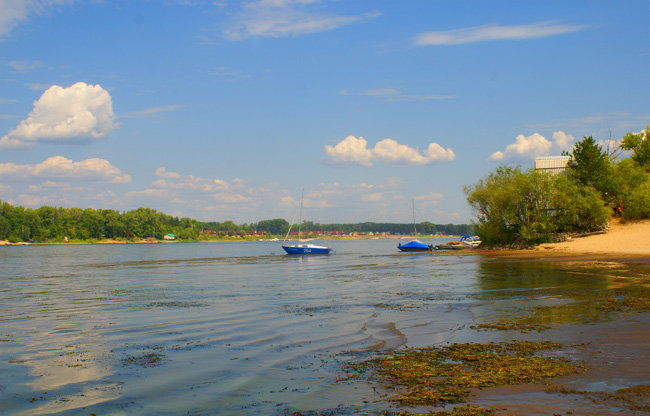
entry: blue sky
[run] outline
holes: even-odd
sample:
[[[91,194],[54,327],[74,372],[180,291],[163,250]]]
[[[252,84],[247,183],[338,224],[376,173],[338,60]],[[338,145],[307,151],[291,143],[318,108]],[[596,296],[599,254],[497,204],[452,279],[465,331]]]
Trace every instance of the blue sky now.
[[[0,0],[0,199],[28,207],[45,205],[126,210],[146,206],[172,215],[244,223],[279,217],[292,219],[302,187],[305,191],[305,217],[318,222],[411,222],[411,198],[415,199],[417,221],[464,224],[473,218],[462,191],[502,163],[531,167],[536,156],[557,155],[583,136],[615,140],[650,123],[650,36],[647,30],[649,1],[371,1],[313,0],[197,1],[187,0],[142,1]]]

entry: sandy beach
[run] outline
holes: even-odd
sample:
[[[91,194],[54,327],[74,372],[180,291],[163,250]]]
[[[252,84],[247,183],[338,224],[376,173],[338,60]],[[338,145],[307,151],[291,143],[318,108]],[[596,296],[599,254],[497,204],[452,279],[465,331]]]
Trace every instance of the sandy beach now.
[[[650,220],[631,222],[623,222],[617,218],[611,218],[607,233],[592,235],[586,237],[576,238],[563,242],[542,244],[530,250],[508,250],[496,251],[492,254],[500,256],[515,257],[546,258],[595,260],[602,259],[634,259],[639,260],[650,259]]]

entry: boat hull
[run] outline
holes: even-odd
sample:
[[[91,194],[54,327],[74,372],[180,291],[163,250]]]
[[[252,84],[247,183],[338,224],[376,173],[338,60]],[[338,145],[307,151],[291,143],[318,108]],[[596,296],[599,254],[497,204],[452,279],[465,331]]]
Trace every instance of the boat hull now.
[[[322,254],[330,254],[332,250],[330,247],[319,246],[308,244],[302,244],[298,245],[282,245],[282,247],[286,252],[287,254],[294,255]]]
[[[399,247],[398,245],[398,249],[401,251],[406,252],[419,252],[432,251],[433,249],[429,247],[424,248],[416,247],[418,248],[406,247]]]

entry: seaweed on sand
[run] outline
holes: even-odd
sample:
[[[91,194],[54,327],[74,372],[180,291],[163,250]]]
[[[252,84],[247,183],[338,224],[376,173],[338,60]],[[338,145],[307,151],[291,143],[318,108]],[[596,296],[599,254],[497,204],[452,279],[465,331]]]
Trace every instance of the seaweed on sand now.
[[[561,344],[549,342],[512,341],[508,343],[474,343],[454,344],[442,347],[411,348],[395,352],[387,357],[370,359],[359,364],[351,364],[351,369],[362,373],[368,371],[379,376],[380,380],[397,389],[399,393],[391,399],[404,406],[435,405],[443,405],[464,402],[472,389],[502,385],[533,383],[549,378],[567,375],[581,371],[582,366],[565,358],[538,354],[563,348]]]

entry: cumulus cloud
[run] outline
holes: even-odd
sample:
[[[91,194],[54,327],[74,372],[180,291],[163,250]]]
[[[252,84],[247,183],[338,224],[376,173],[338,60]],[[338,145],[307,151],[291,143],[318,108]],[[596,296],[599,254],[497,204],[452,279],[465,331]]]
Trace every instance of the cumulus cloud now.
[[[171,172],[167,171],[165,167],[161,167],[157,169],[156,168],[155,174],[156,176],[167,179],[180,179],[181,175],[175,172]]]
[[[110,94],[99,85],[90,85],[83,82],[79,82],[67,88],[55,85],[48,88],[36,102],[28,117],[6,135],[0,139],[0,147],[9,148],[31,147],[35,142],[43,141],[56,142],[84,141],[101,138],[117,127]]]
[[[27,21],[31,16],[42,13],[48,10],[53,6],[73,3],[76,0],[11,0],[7,1],[0,1],[0,39],[9,34],[12,29],[20,23]]]
[[[431,205],[437,205],[439,201],[439,200],[443,199],[444,196],[442,194],[434,192],[430,192],[430,193],[423,195],[419,195],[414,197],[414,200],[419,201],[420,204],[426,205],[430,204]]]
[[[568,25],[564,25],[551,22],[541,22],[528,25],[505,26],[495,25],[490,25],[444,31],[437,31],[422,33],[415,38],[415,44],[420,46],[435,45],[455,45],[487,41],[511,39],[524,39],[541,38],[574,32],[586,28],[586,26]]]
[[[421,165],[445,161],[450,161],[455,159],[455,154],[450,148],[446,149],[434,142],[430,143],[422,154],[416,149],[400,143],[392,139],[385,139],[380,141],[372,148],[368,148],[368,142],[362,137],[348,136],[334,146],[327,145],[325,148],[326,153],[330,160],[336,163],[353,164],[364,166],[372,166],[373,162],[379,162],[392,164]]]
[[[266,37],[283,37],[296,36],[332,30],[342,26],[348,25],[378,15],[377,13],[369,13],[364,15],[346,16],[328,13],[317,10],[314,6],[323,2],[319,0],[256,0],[245,2],[235,20],[224,32],[225,37],[232,40],[239,40],[255,36]]]
[[[219,179],[209,179],[197,177],[190,175],[180,175],[179,173],[168,171],[163,166],[155,170],[156,177],[164,178],[154,181],[153,185],[158,188],[164,188],[194,191],[209,193],[222,191],[231,188],[231,185],[226,181]]]
[[[83,181],[90,181],[114,183],[126,183],[131,181],[131,177],[127,174],[122,173],[121,171],[106,160],[97,158],[92,158],[76,162],[61,156],[55,156],[47,159],[43,162],[36,165],[7,163],[0,163],[0,178],[7,180],[46,180],[61,179]]]
[[[514,143],[508,145],[504,151],[498,151],[493,153],[488,159],[499,162],[508,160],[527,159],[533,159],[540,156],[547,156],[553,153],[559,154],[564,150],[568,150],[572,147],[573,137],[561,131],[553,133],[552,141],[547,139],[539,133],[535,133],[529,136],[525,136],[521,134],[517,136]]]

